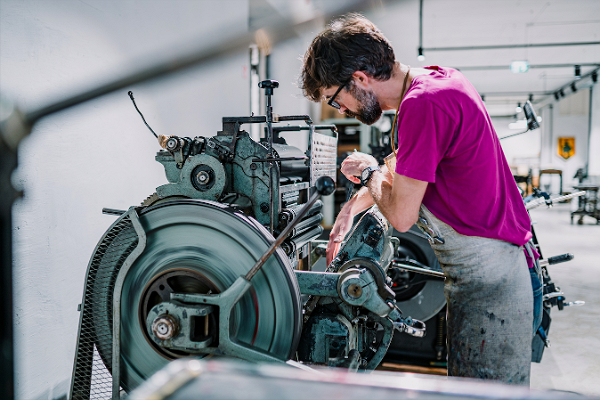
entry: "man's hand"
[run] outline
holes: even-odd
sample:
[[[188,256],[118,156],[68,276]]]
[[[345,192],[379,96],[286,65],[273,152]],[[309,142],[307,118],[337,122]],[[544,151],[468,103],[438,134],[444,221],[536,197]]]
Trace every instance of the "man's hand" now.
[[[345,175],[347,179],[356,184],[361,183],[360,178],[362,171],[370,166],[374,166],[378,165],[377,160],[372,156],[364,153],[358,152],[354,152],[347,157],[341,164],[341,172]]]
[[[339,213],[330,234],[329,240],[326,251],[326,262],[328,266],[336,256],[345,237],[352,227],[354,215],[351,213],[353,200],[349,200],[342,208]]]

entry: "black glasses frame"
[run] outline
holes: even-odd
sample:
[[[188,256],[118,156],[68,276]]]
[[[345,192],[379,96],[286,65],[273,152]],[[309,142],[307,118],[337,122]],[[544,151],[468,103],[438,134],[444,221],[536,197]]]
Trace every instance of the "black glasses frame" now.
[[[351,79],[342,85],[340,85],[336,92],[333,95],[327,102],[328,105],[338,110],[341,108],[341,105],[335,101],[335,99],[341,91],[343,89],[351,82]]]

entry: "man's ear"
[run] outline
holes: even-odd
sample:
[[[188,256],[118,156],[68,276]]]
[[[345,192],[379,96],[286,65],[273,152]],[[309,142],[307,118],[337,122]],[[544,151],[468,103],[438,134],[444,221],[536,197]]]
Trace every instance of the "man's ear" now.
[[[355,85],[359,86],[361,89],[365,89],[369,87],[371,82],[372,78],[362,71],[355,71],[352,76],[354,81]]]

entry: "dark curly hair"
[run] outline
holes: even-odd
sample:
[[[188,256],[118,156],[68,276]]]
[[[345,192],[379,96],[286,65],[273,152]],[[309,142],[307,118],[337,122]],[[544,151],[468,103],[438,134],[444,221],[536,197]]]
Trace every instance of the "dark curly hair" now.
[[[349,14],[332,21],[327,28],[314,39],[304,57],[302,70],[299,85],[306,97],[313,101],[320,101],[322,97],[322,90],[334,86],[338,86],[348,82],[355,71],[362,71],[378,80],[386,80],[391,77],[395,61],[394,52],[389,42],[373,23],[360,14]]]

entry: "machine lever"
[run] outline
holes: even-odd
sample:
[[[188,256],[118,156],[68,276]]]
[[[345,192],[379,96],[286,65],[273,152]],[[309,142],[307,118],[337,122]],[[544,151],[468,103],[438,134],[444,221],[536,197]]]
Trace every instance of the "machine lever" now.
[[[309,211],[317,200],[323,195],[327,196],[334,192],[335,188],[335,184],[332,178],[327,176],[321,176],[316,183],[316,191],[296,216],[285,228],[277,238],[247,274],[244,278],[246,281],[250,281],[255,274],[259,271],[267,260],[273,253],[278,246],[284,241],[292,230],[304,217]]]
[[[581,306],[585,305],[585,301],[575,301],[573,302],[569,302],[562,304],[565,306]]]
[[[574,255],[571,253],[567,253],[561,255],[550,257],[546,260],[546,265],[552,265],[569,261],[573,259],[574,259]],[[540,266],[544,266],[541,264],[545,261],[540,261]]]
[[[405,319],[401,319],[398,321],[393,321],[394,328],[398,330],[398,331],[402,333],[406,333],[409,335],[416,337],[424,337],[426,333],[426,327],[424,322],[418,320],[414,320],[409,317]]]
[[[543,295],[543,300],[546,301],[552,299],[550,298],[564,297],[564,293],[561,291],[555,291],[557,292],[548,293]]]
[[[119,215],[119,216],[124,214],[128,211],[115,209],[107,208],[103,208],[102,211],[103,214],[110,215]]]

